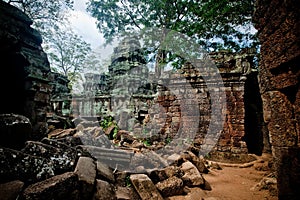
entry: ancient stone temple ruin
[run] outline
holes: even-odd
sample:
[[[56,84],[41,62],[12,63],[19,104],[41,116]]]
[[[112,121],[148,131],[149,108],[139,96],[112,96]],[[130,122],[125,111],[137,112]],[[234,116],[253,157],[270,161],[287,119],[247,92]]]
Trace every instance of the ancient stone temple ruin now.
[[[71,96],[67,86],[68,80],[59,74],[51,73],[47,57],[41,46],[41,35],[31,27],[32,22],[24,13],[0,0],[0,55],[3,67],[1,80],[2,90],[0,109],[0,197],[10,199],[105,199],[150,199],[154,194],[160,199],[167,197],[189,193],[185,186],[208,190],[212,189],[202,175],[208,172],[212,165],[200,156],[205,146],[213,145],[209,155],[209,162],[220,159],[241,162],[249,161],[248,152],[259,155],[263,152],[272,152],[278,185],[278,199],[299,199],[299,159],[299,104],[300,100],[299,85],[299,3],[295,1],[265,1],[257,0],[254,20],[261,44],[261,57],[258,71],[253,69],[255,52],[250,48],[236,53],[225,51],[210,53],[209,57],[218,68],[223,85],[218,85],[216,79],[207,79],[207,75],[188,62],[176,71],[164,71],[159,79],[149,70],[138,41],[133,37],[125,38],[114,51],[108,74],[86,74],[83,94]],[[226,103],[221,112],[224,116],[224,121],[214,118],[213,91],[223,91],[225,95],[218,98]],[[57,122],[49,120],[54,112],[61,119],[75,119],[71,129],[56,128]],[[106,116],[112,116],[117,123],[105,128],[99,126]],[[160,154],[156,150],[168,145],[175,148],[171,155]],[[223,128],[212,135],[217,137],[206,138],[212,124]],[[115,165],[107,166],[97,156],[112,161],[123,161]],[[185,150],[179,153],[175,151],[176,147],[185,143],[189,145]],[[132,171],[122,171],[122,166],[129,163]],[[98,155],[91,155],[91,148]],[[111,139],[111,132],[116,139]],[[134,187],[127,187],[129,183]]]
[[[92,118],[100,118],[107,115],[111,115],[117,120],[119,128],[129,131],[137,137],[147,137],[151,140],[157,140],[170,141],[181,131],[191,132],[194,146],[200,149],[202,145],[215,145],[211,154],[216,159],[243,159],[249,152],[259,154],[269,149],[268,140],[263,130],[262,110],[257,81],[257,71],[253,69],[255,52],[251,49],[246,49],[238,53],[223,51],[208,54],[218,68],[223,82],[223,86],[217,85],[217,80],[205,79],[205,72],[201,72],[188,63],[177,71],[165,71],[159,79],[155,79],[154,73],[149,71],[141,51],[141,47],[137,38],[127,37],[115,48],[107,74],[85,74],[84,92],[80,95],[73,96],[72,103],[72,112],[75,117]],[[211,90],[220,90],[224,91],[223,99],[226,105],[222,111],[225,117],[225,121],[217,120],[211,123],[212,116],[211,99]],[[210,126],[217,125],[224,128],[212,139],[218,141],[204,141]],[[213,85],[212,88],[208,88],[208,84]],[[196,106],[197,112],[193,110]],[[183,101],[185,105],[179,103]]]

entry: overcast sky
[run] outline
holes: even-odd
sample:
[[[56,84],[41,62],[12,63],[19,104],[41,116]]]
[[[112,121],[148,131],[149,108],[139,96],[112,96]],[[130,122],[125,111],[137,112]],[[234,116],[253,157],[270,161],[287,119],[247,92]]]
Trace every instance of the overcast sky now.
[[[75,31],[78,35],[82,36],[85,41],[91,44],[93,50],[97,50],[98,53],[98,51],[102,54],[99,56],[104,59],[111,55],[113,48],[113,46],[111,45],[104,48],[104,39],[102,35],[100,33],[96,26],[96,19],[90,16],[90,15],[86,10],[86,4],[89,0],[74,0],[74,11],[72,11],[72,15],[71,16],[70,21]]]

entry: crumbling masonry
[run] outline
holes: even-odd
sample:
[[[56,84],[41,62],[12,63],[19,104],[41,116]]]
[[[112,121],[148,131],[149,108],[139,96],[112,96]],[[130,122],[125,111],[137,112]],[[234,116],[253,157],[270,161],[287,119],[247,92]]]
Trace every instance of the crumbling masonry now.
[[[150,81],[155,79],[154,73],[149,72],[140,50],[140,43],[134,38],[125,38],[114,50],[108,74],[86,74],[86,81],[84,85],[84,92],[80,95],[72,97],[72,112],[74,117],[97,118],[107,115],[113,115],[118,122],[119,128],[131,131],[135,137],[147,137],[154,140],[169,140],[174,138],[179,131],[187,131],[194,136],[193,144],[200,151],[206,145],[214,145],[213,151],[209,154],[216,159],[233,159],[237,161],[241,159],[247,159],[247,153],[253,153],[259,154],[269,149],[267,135],[262,131],[263,123],[261,109],[261,100],[259,95],[256,70],[253,70],[255,52],[250,48],[238,53],[224,51],[208,54],[219,69],[224,85],[220,88],[216,81],[210,78],[208,84],[205,78],[205,69],[201,72],[195,68],[191,64],[187,64],[176,72],[165,71],[159,81]],[[222,99],[226,102],[226,107],[222,112],[226,115],[224,124],[221,118],[212,122],[211,94],[208,88],[209,83],[214,90],[224,90],[226,95]],[[219,133],[215,133],[217,142],[205,140],[209,127],[218,123],[224,129]],[[179,103],[184,100],[186,108]],[[194,112],[195,105],[199,112]]]

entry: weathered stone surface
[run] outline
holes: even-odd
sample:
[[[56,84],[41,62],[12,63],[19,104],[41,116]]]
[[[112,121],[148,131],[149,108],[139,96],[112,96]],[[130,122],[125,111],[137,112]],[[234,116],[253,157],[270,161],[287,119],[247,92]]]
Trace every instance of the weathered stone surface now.
[[[66,129],[57,128],[55,127],[56,128],[52,131],[48,133],[48,138],[51,139],[65,138],[67,136],[71,136],[75,134],[76,130],[77,129],[70,129],[72,128]],[[49,125],[49,122],[48,123]]]
[[[167,162],[170,164],[175,165],[179,165],[183,163],[183,157],[181,155],[174,153],[176,154],[173,154],[167,157]]]
[[[49,74],[51,74],[50,65],[48,61],[47,56],[41,47],[42,39],[41,35],[34,29],[30,26],[33,22],[23,12],[15,7],[10,5],[3,1],[0,1],[0,40],[1,52],[0,59],[4,63],[9,63],[9,66],[4,66],[1,73],[5,74],[6,78],[0,80],[0,85],[5,85],[2,90],[2,94],[6,94],[5,98],[1,98],[0,103],[0,113],[13,113],[23,115],[29,118],[33,129],[32,139],[39,139],[45,136],[46,118],[46,114],[50,106],[50,94],[51,90]]]
[[[20,115],[12,114],[0,114],[0,135],[1,139],[0,142],[0,146],[17,149],[22,149],[20,148],[24,147],[26,141],[30,138],[32,131],[32,127],[30,122],[29,119],[24,116]]]
[[[74,171],[78,176],[79,181],[80,185],[81,197],[83,199],[90,199],[95,186],[96,176],[96,165],[93,159],[88,157],[80,157],[77,163],[76,167]]]
[[[245,135],[245,110],[252,107],[245,108],[244,93],[246,89],[245,81],[256,71],[251,68],[255,54],[255,49],[246,49],[240,52],[235,53],[226,51],[211,53],[208,56],[215,61],[223,79],[224,87],[213,81],[207,69],[199,71],[191,64],[186,64],[176,72],[172,71],[155,74],[148,71],[147,66],[145,69],[145,61],[138,50],[140,46],[139,41],[135,38],[126,37],[115,49],[109,69],[109,74],[85,74],[88,79],[84,85],[86,91],[77,98],[73,98],[73,103],[76,104],[76,112],[83,116],[90,115],[95,117],[95,113],[100,111],[104,116],[112,112],[119,127],[120,128],[132,133],[138,140],[121,141],[120,145],[142,149],[145,145],[140,141],[146,141],[155,148],[154,141],[170,144],[178,132],[181,125],[186,131],[180,131],[185,134],[195,134],[197,139],[195,144],[200,150],[202,145],[206,145],[203,149],[213,148],[217,142],[217,145],[212,151],[217,151],[233,153],[247,153],[247,146],[243,139]],[[218,140],[219,134],[206,144],[204,138],[207,133],[212,115],[211,97],[214,91],[223,91],[227,94],[218,95],[220,100],[227,103],[227,107],[224,106],[222,113],[226,118],[223,131],[220,130],[222,139]],[[223,126],[223,123],[218,116],[218,120],[214,120],[212,123]],[[90,94],[94,94],[96,96],[90,100],[85,100]],[[112,135],[113,127],[107,129],[108,135]],[[187,80],[192,85],[192,89],[186,87]],[[157,75],[161,75],[159,84],[156,84]],[[162,108],[156,109],[152,108],[154,104],[158,105]],[[183,100],[188,105],[180,105]],[[194,109],[195,105],[199,105],[199,109]],[[121,139],[117,133],[117,140]],[[260,126],[260,124],[254,124],[254,126]],[[250,89],[254,89],[252,84]],[[191,139],[195,139],[192,135]]]
[[[124,187],[128,186],[128,182],[129,184],[130,182],[129,178],[131,174],[127,171],[117,171],[114,173],[115,177],[116,185],[119,186]]]
[[[259,39],[261,43],[260,60],[260,71],[259,75],[260,83],[260,88],[263,98],[264,118],[268,126],[272,151],[274,157],[277,174],[277,179],[278,195],[279,199],[299,199],[299,194],[300,180],[299,167],[299,94],[300,89],[299,84],[300,70],[299,66],[300,54],[300,5],[297,1],[261,0],[256,1],[256,10],[253,16],[253,21],[258,33]]]
[[[183,181],[179,178],[175,176],[173,176],[161,182],[158,182],[156,185],[157,188],[164,197],[172,196],[176,195],[180,195],[184,193],[184,189],[183,191],[184,186]]]
[[[0,184],[0,196],[2,200],[16,200],[21,192],[22,188],[23,188],[24,184],[22,181],[16,180],[17,181],[13,181],[6,183]]]
[[[95,126],[93,127],[88,127],[78,131],[77,132],[74,136],[80,138],[81,142],[85,145],[95,146],[104,148],[113,149],[114,149],[114,147],[111,142],[100,127]]]
[[[37,183],[31,185],[26,188],[23,193],[21,199],[32,200],[38,200],[43,199],[47,200],[60,199],[73,200],[80,199],[78,195],[78,179],[77,174],[76,174],[72,172],[66,172],[68,173],[61,174]]]
[[[130,176],[130,179],[134,187],[142,200],[163,200],[163,198],[151,180],[147,175],[143,174],[134,174]]]
[[[101,177],[113,183],[115,182],[115,180],[113,172],[111,168],[105,164],[99,161],[96,162],[97,172],[97,176]]]
[[[264,104],[264,119],[268,124],[268,128],[270,136],[270,141],[271,145],[276,146],[292,146],[296,145],[298,141],[296,128],[296,124],[294,119],[294,109],[291,103],[284,94],[278,91],[270,91],[263,94],[262,97]]]
[[[191,162],[187,161],[182,164],[181,169],[183,171],[184,175],[182,176],[182,180],[183,180],[185,185],[190,186],[199,186],[204,184],[204,180],[202,176],[198,170]]]
[[[131,198],[131,192],[130,188],[126,187],[120,187],[119,185],[116,189],[116,196],[117,200],[130,200],[134,198]]]
[[[75,163],[77,158],[77,155],[76,150],[69,147],[67,148],[62,148],[63,144],[58,144],[59,142],[54,141],[49,143],[53,144],[55,143],[58,145],[54,145],[52,146],[49,144],[45,144],[41,142],[31,141],[27,141],[25,146],[22,150],[23,153],[29,154],[31,155],[40,157],[45,158],[52,161],[55,174],[60,174],[69,171],[73,171],[75,167]]]
[[[298,147],[272,147],[272,150],[274,157],[276,173],[278,191],[278,195],[279,199],[295,199],[295,197],[299,197],[300,195],[299,187],[300,183],[300,148]]]
[[[142,166],[146,169],[161,168],[168,166],[167,162],[158,154],[153,151],[146,151],[143,153],[135,153],[133,157],[132,158],[130,165],[130,169],[135,170],[137,166]]]
[[[77,148],[79,148],[84,152],[91,155],[96,159],[108,165],[109,167],[114,168],[118,165],[118,168],[124,169],[128,169],[133,153],[132,151],[127,151],[119,149],[112,149],[99,147],[93,146],[83,145],[79,147]]]
[[[23,153],[20,151],[4,148],[0,148],[0,179],[4,181],[7,180],[20,180],[26,182],[34,182],[46,179],[54,175],[54,170],[53,163],[51,160]]]
[[[125,187],[117,186],[116,189],[116,196],[117,200],[139,200],[141,199],[138,194],[133,187]]]
[[[93,199],[96,200],[116,200],[115,192],[113,186],[107,182],[102,180],[96,180],[96,192],[94,194]]]
[[[203,190],[208,190],[208,191],[212,190],[212,188],[209,182],[207,181],[203,178],[204,182],[204,184],[200,186]]]
[[[160,182],[165,180],[169,178],[174,176],[181,177],[183,175],[183,171],[181,171],[179,167],[173,166],[167,166],[167,167],[160,169],[155,169],[150,171],[149,176],[154,183]]]
[[[192,158],[188,161],[191,161],[197,168],[200,173],[208,173],[209,171],[205,165],[204,161],[197,156],[193,153],[189,151],[187,151],[187,154]]]

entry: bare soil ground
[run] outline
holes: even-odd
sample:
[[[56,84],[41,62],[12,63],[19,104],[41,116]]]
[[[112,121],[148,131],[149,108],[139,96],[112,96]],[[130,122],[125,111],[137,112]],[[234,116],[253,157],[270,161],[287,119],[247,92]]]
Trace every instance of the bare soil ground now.
[[[175,196],[167,199],[170,200],[234,200],[278,200],[275,192],[258,186],[262,179],[270,174],[271,171],[258,169],[259,164],[265,162],[269,157],[264,155],[262,159],[258,157],[259,162],[256,164],[241,168],[234,165],[230,165],[221,166],[223,170],[211,169],[208,174],[203,174],[203,176],[208,182],[211,185],[212,189],[211,191],[205,191],[199,188],[190,188],[191,192],[184,196]],[[272,186],[276,188],[276,184]]]

